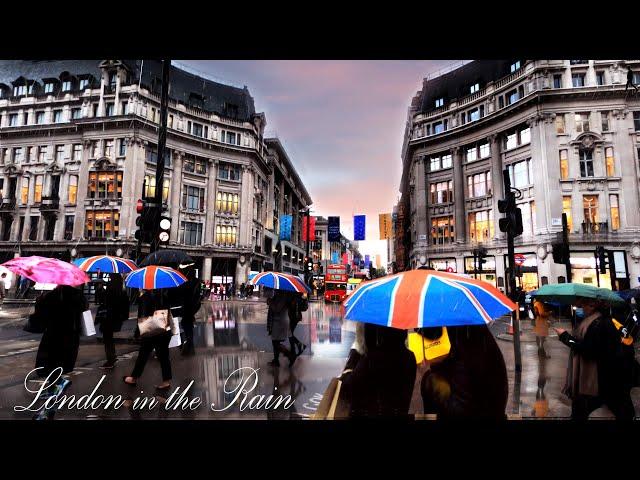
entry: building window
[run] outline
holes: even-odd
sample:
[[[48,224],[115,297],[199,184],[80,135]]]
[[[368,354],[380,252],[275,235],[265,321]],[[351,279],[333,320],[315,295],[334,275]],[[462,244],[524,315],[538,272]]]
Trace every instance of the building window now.
[[[105,143],[104,152],[104,156],[107,157],[111,158],[113,157],[114,149],[114,140],[106,140]]]
[[[68,203],[74,205],[76,204],[77,200],[78,179],[78,175],[69,175],[68,194]]]
[[[444,104],[444,98],[439,98],[435,100],[435,108],[438,108],[443,106]]]
[[[452,155],[450,154],[446,154],[448,155],[443,155],[441,158],[441,168],[445,169],[446,168],[451,168],[452,164]]]
[[[441,166],[440,159],[440,157],[432,157],[430,160],[430,171],[435,171],[440,170]]]
[[[183,169],[185,172],[194,173],[205,175],[207,171],[207,160],[205,159],[190,157],[186,157],[184,160]]]
[[[619,199],[617,194],[609,194],[610,206],[611,230],[615,231],[619,230],[620,226],[619,205],[618,201]]]
[[[36,159],[34,157],[35,148],[37,147],[33,147],[31,146],[27,148],[27,155],[25,159],[25,162],[28,163]]]
[[[188,210],[192,211],[196,211],[203,212],[205,203],[205,189],[193,186],[186,185],[183,190],[182,203],[182,207]]]
[[[506,149],[509,150],[517,147],[517,135],[518,134],[514,133],[513,134],[507,135],[506,142]]]
[[[62,123],[63,119],[63,111],[61,110],[54,110],[53,113],[53,122],[56,123]]]
[[[98,103],[94,103],[92,109],[92,115],[94,118],[98,116],[98,109],[99,105]]]
[[[218,178],[221,179],[226,180],[241,181],[241,169],[239,165],[233,165],[224,163],[220,163],[218,169]]]
[[[129,104],[127,101],[123,101],[122,103],[121,101],[121,109],[122,115],[126,115],[130,113],[129,110]]]
[[[228,192],[217,192],[216,201],[216,211],[220,213],[234,214],[238,214],[239,202],[239,194],[235,194]]]
[[[233,226],[225,226],[218,225],[216,228],[216,243],[219,245],[231,246],[235,246],[236,242],[237,234],[237,227]]]
[[[23,147],[15,147],[13,153],[13,159],[14,163],[23,163],[24,159],[24,151]]]
[[[470,87],[470,92],[471,94],[475,93],[479,91],[479,83],[476,83]]]
[[[560,179],[565,180],[569,178],[568,150],[560,150]]]
[[[187,245],[201,245],[202,241],[203,224],[194,222],[181,222],[181,243]]]
[[[147,161],[151,163],[156,164],[158,155],[156,148],[151,148],[147,150]],[[171,149],[166,148],[164,153],[165,161],[165,166],[170,168],[171,164]]]
[[[568,231],[571,232],[572,230],[572,215],[571,196],[563,196],[562,207],[563,208],[562,213],[566,214]]]
[[[434,134],[438,134],[443,132],[445,131],[444,124],[443,122],[435,122],[437,123],[433,124],[433,132]]]
[[[58,162],[63,162],[64,154],[64,146],[62,145],[56,145],[55,148],[55,160]]]
[[[507,101],[507,105],[511,105],[519,100],[519,96],[518,91],[515,89],[506,94]]]
[[[118,151],[118,156],[120,156],[122,157],[126,155],[126,149],[127,143],[126,139],[120,139],[118,140],[119,144]]]
[[[44,93],[51,94],[54,92],[54,83],[52,82],[46,82],[44,86]]]
[[[79,88],[80,90],[84,90],[88,85],[89,84],[89,80],[87,79],[80,79],[79,84]]]
[[[193,122],[192,127],[191,134],[195,136],[202,137],[203,137],[203,125]]]
[[[606,132],[609,131],[609,112],[607,111],[602,111],[601,114],[601,126],[602,132]]]
[[[579,151],[580,165],[580,177],[594,177],[593,158],[593,149],[582,149]]]
[[[16,113],[9,115],[9,126],[18,126],[18,114]]]
[[[470,241],[474,242],[478,242],[490,240],[494,235],[494,231],[493,210],[484,210],[486,211],[473,212],[469,214],[468,219]]]
[[[112,91],[115,91],[117,80],[117,73],[115,72],[113,72],[109,74],[109,86]]]
[[[531,160],[527,159],[522,161],[516,162],[509,165],[508,167],[511,185],[516,188],[522,188],[529,185],[533,184],[533,176],[531,168]]]
[[[597,71],[596,74],[596,82],[598,86],[601,86],[605,84],[605,76],[604,71]]]
[[[576,133],[588,132],[590,130],[589,119],[589,113],[575,113]]]
[[[480,158],[486,158],[490,156],[490,144],[488,143],[483,143],[485,144],[481,144],[479,148]]]
[[[23,205],[27,205],[28,201],[29,189],[29,178],[25,177],[22,178],[21,195],[21,204]]]
[[[41,203],[42,199],[43,175],[39,175],[37,176],[36,177],[35,184],[34,199],[34,203],[38,204]]]
[[[565,132],[565,119],[564,114],[557,114],[555,119],[556,133],[559,134],[564,134]]]
[[[640,129],[640,111],[636,111],[634,112],[633,113],[634,127],[635,131],[639,131]]]
[[[431,195],[431,203],[434,204],[450,203],[454,201],[453,194],[453,181],[449,180],[444,182],[432,183],[430,187]]]
[[[559,89],[557,88],[562,88],[562,75],[558,74],[559,75],[553,75],[553,88]]]
[[[520,144],[522,145],[530,143],[531,138],[530,133],[531,135],[531,129],[527,128],[520,131]]]
[[[615,168],[614,155],[613,148],[611,147],[606,147],[605,150],[605,159],[607,176],[610,177],[615,176]]]
[[[37,216],[31,216],[30,219],[30,223],[29,240],[33,241],[37,241],[38,225],[39,217]]]
[[[173,115],[168,115],[168,128],[173,128]]]
[[[74,119],[81,119],[82,117],[82,109],[80,108],[72,108],[71,113],[71,118]]]
[[[599,219],[598,210],[598,195],[583,195],[583,201],[584,221],[591,224],[598,223]]]
[[[573,87],[584,87],[585,85],[585,74],[580,73],[578,74],[572,74],[572,83]]]
[[[65,217],[64,230],[64,234],[63,236],[64,240],[71,240],[73,236],[74,223],[74,219],[75,219],[74,215],[66,215]]]
[[[467,149],[466,153],[466,157],[468,163],[469,162],[477,160],[477,148],[474,146],[473,148]]]
[[[478,108],[474,108],[476,109],[471,110],[468,112],[468,116],[469,122],[471,122],[476,121],[480,119],[482,115],[480,113],[480,109]]]
[[[72,82],[68,80],[62,82],[62,92],[66,92],[71,91],[72,87]]]
[[[118,210],[90,210],[86,212],[85,233],[85,238],[116,238],[119,234],[119,221],[120,215]]]
[[[123,172],[112,172],[101,171],[97,172],[89,172],[88,193],[88,198],[108,199],[122,198],[122,184]]]
[[[144,190],[145,194],[144,195],[145,198],[155,198],[156,186],[156,179],[155,175],[146,175],[145,177]],[[170,187],[170,179],[164,177],[163,182],[163,187],[162,200],[164,204],[168,202]]]
[[[114,116],[115,114],[115,112],[114,103],[107,103],[106,106],[106,116]]]
[[[511,74],[519,69],[520,69],[521,65],[520,61],[518,60],[511,64],[510,69]]]
[[[469,198],[479,197],[492,194],[492,186],[491,173],[492,172],[488,171],[477,174],[471,175],[467,177],[468,188],[468,192]]]
[[[74,161],[81,161],[82,157],[82,145],[80,144],[74,144],[72,148],[73,148],[73,152],[72,157]]]
[[[26,89],[26,85],[22,85],[18,86],[14,86],[13,93],[14,91],[14,96],[21,96],[26,95],[27,91]]]
[[[521,210],[523,229],[523,234],[526,236],[530,236],[534,235],[535,231],[535,202],[531,201],[533,202],[529,202],[518,204],[517,207]]]
[[[38,162],[43,163],[44,163],[46,158],[47,146],[39,146],[38,149]]]
[[[445,217],[440,217],[431,219],[432,229],[432,245],[438,245],[451,244],[455,242],[454,220],[454,216],[449,216]]]
[[[39,111],[37,112],[36,113],[36,124],[44,124],[45,118],[45,112],[43,111]]]

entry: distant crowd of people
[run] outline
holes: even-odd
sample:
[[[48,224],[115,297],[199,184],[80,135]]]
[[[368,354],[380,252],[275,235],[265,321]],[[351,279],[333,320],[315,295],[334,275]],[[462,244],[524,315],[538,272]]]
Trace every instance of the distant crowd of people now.
[[[217,301],[234,299],[236,296],[240,299],[244,299],[252,297],[254,290],[254,286],[249,284],[242,283],[236,292],[235,284],[231,283],[223,284],[201,281],[201,298],[204,300]]]

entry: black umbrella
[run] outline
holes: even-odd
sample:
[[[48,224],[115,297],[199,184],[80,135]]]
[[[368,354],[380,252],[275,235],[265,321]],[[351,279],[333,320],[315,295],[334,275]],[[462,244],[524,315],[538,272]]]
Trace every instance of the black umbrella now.
[[[180,250],[164,249],[160,249],[148,255],[139,265],[141,267],[152,265],[167,266],[177,268],[184,268],[195,263],[193,259],[185,252]]]

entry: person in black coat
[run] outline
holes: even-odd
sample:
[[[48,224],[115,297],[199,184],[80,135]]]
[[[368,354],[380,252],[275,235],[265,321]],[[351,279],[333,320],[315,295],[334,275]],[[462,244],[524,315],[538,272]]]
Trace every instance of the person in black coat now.
[[[417,367],[414,354],[404,346],[408,333],[404,330],[364,323],[364,355],[352,354],[348,363],[353,369],[349,375],[342,375],[345,395],[350,404],[350,418],[356,418],[379,416],[408,416],[414,386]]]
[[[295,330],[297,325],[302,319],[302,312],[308,310],[308,300],[298,293],[294,293],[292,301],[289,307],[289,319],[290,335],[289,340],[291,353],[292,351],[298,356],[302,355],[307,346],[295,336]]]
[[[71,372],[75,367],[76,360],[78,355],[82,313],[88,309],[88,303],[82,291],[70,286],[60,285],[46,293],[36,305],[36,316],[44,321],[44,331],[36,357],[36,368],[42,367],[37,373],[42,377],[46,377],[57,368],[62,368],[62,374]]]
[[[200,288],[199,280],[195,276],[195,272],[190,271],[186,273],[188,281],[176,290],[182,294],[181,307],[182,305],[182,315],[181,324],[185,334],[185,341],[182,346],[182,355],[191,355],[195,354],[194,341],[194,332],[195,316],[199,310],[201,305]]]
[[[107,370],[113,369],[117,360],[114,339],[114,332],[120,331],[123,322],[128,319],[129,313],[129,299],[127,294],[123,289],[123,280],[120,274],[114,273],[110,275],[110,281],[100,285],[100,294],[98,295],[99,305],[97,316],[97,320],[100,325],[100,329],[103,334],[103,340],[106,357],[106,361],[100,368]]]
[[[130,376],[123,377],[123,381],[129,385],[136,385],[138,379],[142,374],[152,350],[155,350],[157,356],[161,367],[163,382],[155,387],[160,390],[166,390],[170,389],[172,376],[170,359],[168,346],[172,336],[171,331],[149,337],[141,337],[138,355],[134,368]],[[169,309],[171,305],[165,290],[142,290],[139,301],[138,318],[151,316],[157,310]]]
[[[635,354],[633,346],[622,345],[622,336],[613,323],[606,308],[595,301],[581,298],[576,305],[584,311],[584,317],[578,324],[572,334],[561,328],[556,328],[560,341],[571,349],[567,374],[567,381],[563,391],[572,401],[572,420],[586,420],[592,412],[601,406],[606,405],[618,420],[633,420],[636,413],[629,393],[634,384],[634,370]]]
[[[493,336],[486,325],[446,327],[451,345],[450,352],[444,359],[432,364],[421,380],[421,390],[425,414],[436,413],[439,419],[478,418],[497,420],[504,420],[508,394],[508,382],[506,366],[501,352]],[[421,329],[425,338],[436,339],[442,335],[442,327]]]

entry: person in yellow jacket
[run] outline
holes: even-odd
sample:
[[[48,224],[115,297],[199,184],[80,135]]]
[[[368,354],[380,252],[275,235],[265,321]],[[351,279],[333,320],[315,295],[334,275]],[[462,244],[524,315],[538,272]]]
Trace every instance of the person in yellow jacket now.
[[[549,358],[544,348],[546,338],[549,334],[550,319],[551,313],[542,302],[534,299],[533,308],[535,321],[534,332],[536,336],[536,343],[538,347],[538,354],[546,358]]]

